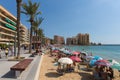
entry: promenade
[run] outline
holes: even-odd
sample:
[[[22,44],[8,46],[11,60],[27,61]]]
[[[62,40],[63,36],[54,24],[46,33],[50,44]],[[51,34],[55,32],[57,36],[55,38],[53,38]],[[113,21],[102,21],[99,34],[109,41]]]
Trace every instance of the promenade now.
[[[21,73],[19,77],[15,78],[15,77],[14,73],[10,70],[10,66],[11,67],[20,61],[9,61],[7,60],[13,58],[10,56],[9,55],[7,59],[5,56],[4,51],[0,52],[0,53],[2,57],[0,60],[0,80],[37,80],[37,79],[39,75],[37,74],[39,74],[40,62],[41,56],[37,55],[33,56],[35,57],[30,57],[31,54],[28,53],[28,50],[21,50],[20,52],[21,54],[20,55],[21,57],[25,57],[25,59],[33,59],[33,60],[30,65],[29,65],[27,69],[26,69]],[[34,52],[33,50],[32,52]]]

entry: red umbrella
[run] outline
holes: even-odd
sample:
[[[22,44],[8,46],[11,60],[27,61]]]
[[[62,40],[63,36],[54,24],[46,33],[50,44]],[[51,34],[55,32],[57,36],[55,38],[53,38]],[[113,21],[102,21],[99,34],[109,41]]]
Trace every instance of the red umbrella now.
[[[53,50],[54,53],[58,53],[60,51],[58,50]]]
[[[78,57],[76,56],[71,56],[70,59],[74,60],[72,61],[80,62],[82,60]]]
[[[95,65],[104,66],[110,66],[110,62],[106,60],[102,59],[104,60],[97,60],[95,63]]]
[[[75,52],[71,53],[77,55],[81,53],[77,51],[74,51]]]

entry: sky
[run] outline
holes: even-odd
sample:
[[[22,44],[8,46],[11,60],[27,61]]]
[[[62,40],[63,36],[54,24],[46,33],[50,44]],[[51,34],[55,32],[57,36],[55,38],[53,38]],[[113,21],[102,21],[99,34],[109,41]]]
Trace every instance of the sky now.
[[[32,2],[40,2],[39,12],[40,11],[43,13],[39,16],[45,18],[40,26],[44,31],[45,36],[51,38],[53,38],[54,35],[58,35],[66,37],[64,38],[76,36],[78,33],[82,33],[83,34],[88,33],[90,36],[90,42],[94,42],[99,43],[99,42],[103,44],[120,44],[120,0],[32,0]],[[11,13],[15,16],[16,16],[16,0],[0,0],[0,5],[2,5],[4,7]],[[26,22],[28,21],[25,21],[29,19],[27,15],[21,14],[21,21],[26,27],[30,28],[30,23]],[[22,3],[27,2],[27,0],[22,0]]]

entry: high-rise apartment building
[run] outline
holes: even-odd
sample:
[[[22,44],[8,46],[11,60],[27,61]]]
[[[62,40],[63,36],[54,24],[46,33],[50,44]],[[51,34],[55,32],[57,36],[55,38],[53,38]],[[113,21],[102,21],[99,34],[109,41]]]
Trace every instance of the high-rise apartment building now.
[[[68,38],[67,37],[66,44],[69,45],[89,45],[89,34],[83,34],[79,33],[76,37]]]
[[[65,44],[65,42],[64,37],[56,35],[54,37],[54,43],[57,44]]]
[[[66,41],[67,46],[68,45],[72,45],[73,43],[73,42],[72,38],[67,38]]]
[[[78,39],[78,45],[89,45],[89,34],[85,33],[87,34],[81,34],[81,33],[77,35]]]
[[[30,40],[29,36],[29,32],[27,28],[25,28],[27,27],[21,24],[20,29],[20,41],[21,45],[29,44],[29,38]]]
[[[3,7],[0,5],[0,44],[13,44],[15,40],[15,36],[18,37],[16,36],[17,32],[16,29],[17,31],[16,24],[17,18],[14,16],[8,11]],[[21,41],[19,42],[24,43],[27,41],[26,38],[26,34],[29,34],[27,32],[27,28],[23,25],[21,23],[20,30],[20,34],[21,38],[20,39]]]
[[[72,40],[74,45],[78,45],[78,38],[76,37],[72,37]]]

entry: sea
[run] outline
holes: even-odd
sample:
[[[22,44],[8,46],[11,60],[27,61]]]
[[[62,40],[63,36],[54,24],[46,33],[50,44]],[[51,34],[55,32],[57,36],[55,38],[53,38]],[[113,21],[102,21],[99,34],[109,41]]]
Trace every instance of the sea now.
[[[91,54],[94,56],[99,56],[103,58],[104,59],[113,59],[119,62],[120,64],[120,45],[106,45],[92,46],[76,46],[70,45],[72,46],[64,46],[67,48],[71,50],[78,51],[84,51],[89,54],[93,53]]]

